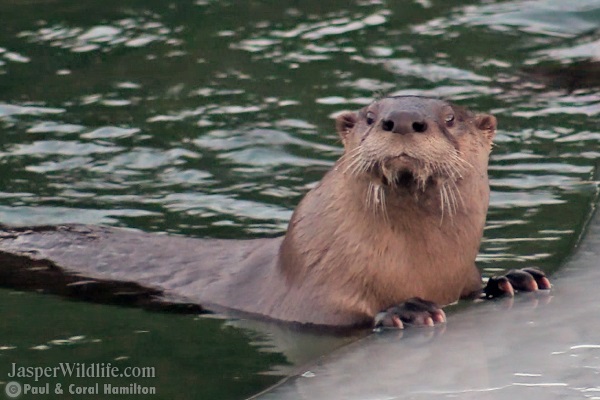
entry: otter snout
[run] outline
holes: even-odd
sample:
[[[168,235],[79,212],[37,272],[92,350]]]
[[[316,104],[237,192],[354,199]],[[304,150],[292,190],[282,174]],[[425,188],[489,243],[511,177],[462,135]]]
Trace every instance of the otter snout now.
[[[403,111],[394,111],[381,120],[381,128],[385,131],[401,134],[416,133],[422,133],[426,131],[428,127],[424,117],[419,112]]]

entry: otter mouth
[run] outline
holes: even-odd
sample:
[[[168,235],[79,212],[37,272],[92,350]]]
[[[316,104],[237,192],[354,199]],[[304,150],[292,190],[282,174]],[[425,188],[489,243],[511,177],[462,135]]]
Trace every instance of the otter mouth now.
[[[410,188],[417,186],[418,182],[418,175],[414,171],[418,171],[421,166],[419,160],[404,153],[400,154],[400,155],[386,159],[382,164],[381,179],[383,184],[387,186]]]
[[[417,179],[411,171],[407,170],[397,172],[391,182],[385,175],[381,177],[383,185],[389,186],[404,187],[409,187],[417,185]]]
[[[417,180],[415,176],[411,171],[401,171],[396,175],[395,180],[395,184],[398,186],[409,186],[415,184],[416,184]]]

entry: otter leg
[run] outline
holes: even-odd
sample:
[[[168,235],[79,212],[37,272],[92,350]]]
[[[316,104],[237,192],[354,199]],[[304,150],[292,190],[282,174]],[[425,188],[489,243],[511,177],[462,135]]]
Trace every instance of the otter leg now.
[[[483,296],[488,299],[504,296],[514,296],[515,291],[534,292],[540,290],[550,290],[551,284],[544,272],[537,268],[532,267],[515,270],[511,270],[505,275],[490,278],[487,284],[483,290]]]
[[[432,302],[414,297],[398,305],[391,307],[386,310],[381,312],[374,318],[374,327],[391,327],[403,329],[405,324],[419,326],[433,326],[437,323],[444,323],[446,319],[445,313],[439,306]]]

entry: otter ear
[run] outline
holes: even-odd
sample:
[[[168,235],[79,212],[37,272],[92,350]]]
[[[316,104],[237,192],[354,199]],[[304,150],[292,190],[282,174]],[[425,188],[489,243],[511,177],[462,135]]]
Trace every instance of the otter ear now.
[[[347,137],[354,126],[355,126],[358,119],[357,114],[353,112],[345,112],[336,117],[336,129],[343,142],[345,143]]]
[[[494,137],[496,132],[497,122],[496,118],[490,114],[477,114],[475,118],[475,124],[478,129],[484,132],[488,140],[492,141]]]

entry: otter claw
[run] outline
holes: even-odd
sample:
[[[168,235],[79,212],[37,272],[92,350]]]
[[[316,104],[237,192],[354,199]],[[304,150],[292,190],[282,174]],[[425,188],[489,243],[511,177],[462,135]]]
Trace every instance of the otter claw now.
[[[405,302],[381,312],[375,317],[374,322],[375,328],[385,327],[403,329],[405,325],[426,326],[431,326],[446,322],[446,316],[443,310],[434,303],[418,298],[412,298]]]
[[[549,280],[546,276],[544,272],[538,268],[534,267],[529,267],[521,269],[532,276],[536,282],[539,290],[547,290],[551,289],[551,284]]]
[[[551,284],[544,272],[537,268],[531,267],[515,270],[510,270],[505,276],[491,277],[483,291],[485,298],[489,299],[504,296],[514,296],[515,291],[534,292],[541,290],[550,290]]]

